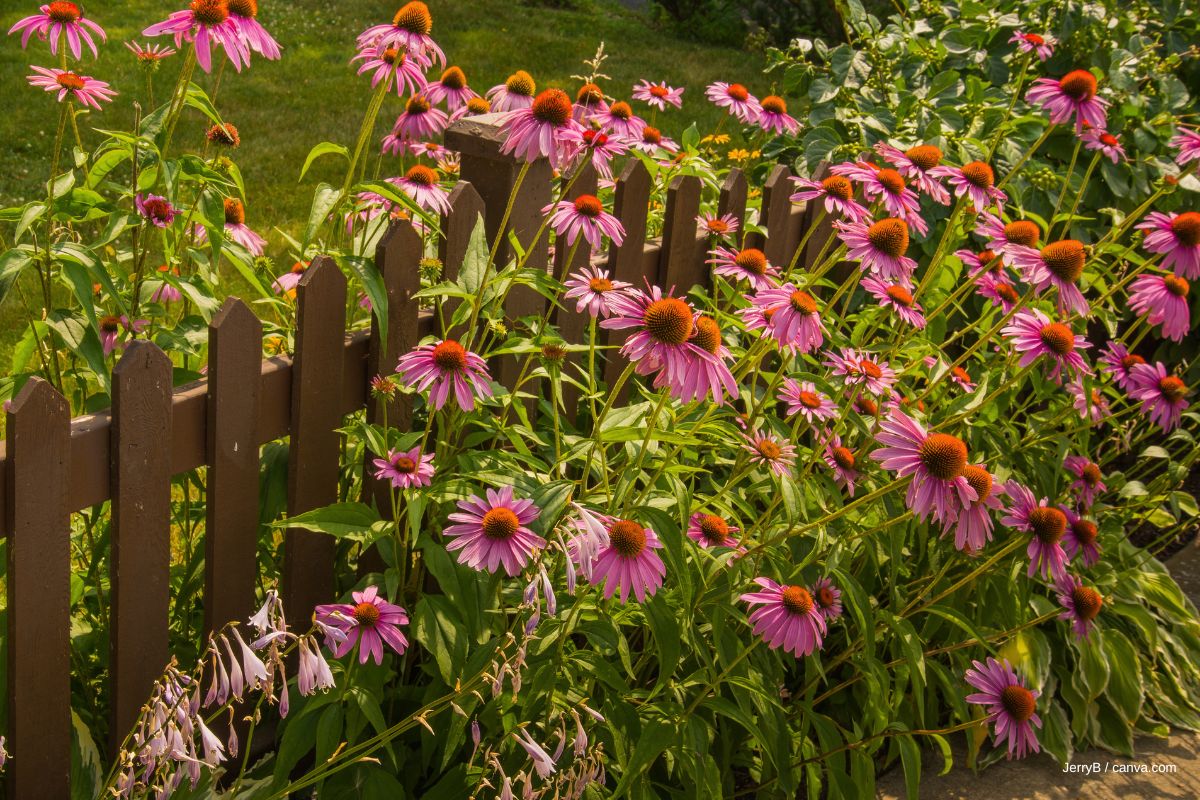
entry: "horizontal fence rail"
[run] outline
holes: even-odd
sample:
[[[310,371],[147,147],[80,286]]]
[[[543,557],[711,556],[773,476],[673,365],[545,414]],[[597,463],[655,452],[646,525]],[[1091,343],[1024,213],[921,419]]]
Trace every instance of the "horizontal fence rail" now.
[[[114,370],[112,410],[71,419],[65,399],[43,380],[31,378],[7,408],[8,440],[0,445],[0,536],[7,538],[8,747],[13,756],[6,779],[9,797],[64,797],[70,794],[70,514],[111,500],[110,753],[120,745],[168,658],[171,479],[176,475],[207,466],[204,593],[206,631],[251,614],[255,600],[261,445],[290,436],[287,513],[293,515],[337,500],[340,444],[336,431],[346,415],[365,409],[373,421],[383,410],[370,400],[370,378],[393,371],[397,358],[426,336],[440,333],[434,315],[419,308],[421,238],[409,222],[398,220],[381,238],[375,258],[388,299],[386,341],[375,320],[371,329],[346,333],[347,280],[331,258],[315,258],[297,288],[295,355],[261,359],[262,324],[241,300],[229,297],[210,323],[208,373],[202,380],[172,388],[170,359],[151,341],[132,341]],[[637,287],[645,280],[681,292],[709,284],[708,237],[697,225],[703,186],[694,176],[676,176],[668,186],[663,236],[646,240],[652,181],[643,163],[631,158],[616,178],[613,212],[625,227],[625,242],[594,258],[584,251],[568,266],[562,247],[550,258],[542,208],[561,192],[544,160],[530,168],[514,202],[508,229],[531,251],[526,266],[560,276],[591,261]],[[486,115],[460,120],[446,132],[446,145],[462,154],[461,179],[452,191],[439,245],[444,279],[455,279],[480,215],[490,240],[502,235],[501,260],[509,242],[499,227],[520,166],[501,152],[498,118]],[[332,599],[334,571],[332,539],[294,528],[285,532],[282,594],[292,614]],[[779,164],[764,185],[760,224],[767,232],[746,239],[786,267],[812,218],[809,209],[789,203],[791,171]],[[733,169],[719,191],[718,210],[745,222],[749,188],[744,174]],[[508,319],[547,313],[548,300],[528,287],[519,287],[505,300]],[[583,343],[587,323],[570,308],[560,309],[554,319],[567,342]],[[388,400],[387,420],[403,428],[411,422],[411,396]],[[493,375],[511,389],[517,378],[517,360],[502,357]],[[571,188],[569,196],[595,192],[598,178],[589,166]],[[386,497],[385,489],[366,474],[363,497]],[[457,300],[440,308],[448,324]],[[810,237],[808,249],[824,243],[826,237]]]

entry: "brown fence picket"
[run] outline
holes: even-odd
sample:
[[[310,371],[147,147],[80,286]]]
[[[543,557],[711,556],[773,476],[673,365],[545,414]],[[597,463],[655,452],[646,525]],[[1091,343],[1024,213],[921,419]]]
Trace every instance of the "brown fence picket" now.
[[[759,244],[753,245],[761,248],[769,262],[780,269],[787,268],[799,240],[798,230],[799,221],[793,213],[790,197],[795,187],[790,180],[792,172],[786,165],[777,164],[772,170],[764,186],[759,223],[767,232],[764,240],[761,235],[756,238]]]
[[[461,179],[449,194],[450,213],[442,217],[442,237],[439,242],[439,257],[442,263],[442,280],[455,281],[458,277],[460,268],[466,256],[471,236],[479,219],[484,215],[485,209],[483,200],[470,182]],[[460,301],[457,297],[441,299],[440,311],[441,317],[447,328],[439,334],[453,339],[449,326]]]
[[[172,363],[162,350],[147,340],[132,341],[113,371],[112,417],[110,463],[112,511],[110,570],[111,598],[110,651],[111,718],[110,743],[114,751],[135,723],[138,712],[169,660],[171,488]]]
[[[815,225],[815,230],[810,234],[801,258],[801,267],[805,269],[816,268],[815,260],[823,249],[827,254],[833,246],[827,249],[826,245],[835,234],[833,224],[834,216],[826,211],[823,200],[806,203],[801,231],[806,232]],[[823,161],[813,172],[813,180],[822,180],[829,176],[829,165]],[[843,261],[844,269],[836,269],[832,276],[838,284],[849,274],[848,269],[855,268]]]
[[[13,757],[7,764],[8,793],[13,798],[62,798],[70,796],[71,729],[70,646],[70,520],[66,502],[70,452],[70,412],[66,400],[45,381],[32,377],[9,405],[7,421],[5,529],[7,533],[7,637],[6,641],[8,718],[6,746]]]
[[[257,425],[259,413],[262,359],[262,324],[242,300],[230,296],[210,323],[207,397],[207,498],[205,544],[205,632],[214,630],[233,620],[243,620],[253,612],[257,574],[257,547],[259,524],[259,479],[260,463]]]
[[[740,242],[744,240],[745,234],[745,225],[746,207],[748,196],[748,182],[742,170],[735,167],[730,170],[722,184],[719,196],[717,211],[718,216],[731,215],[737,222],[739,231],[731,238],[735,242]]]
[[[372,330],[368,354],[368,375],[373,376],[394,374],[399,357],[413,348],[419,339],[419,301],[413,297],[421,289],[420,264],[423,253],[423,244],[412,224],[404,219],[393,223],[381,239],[376,250],[375,263],[383,282],[388,302],[387,315],[387,340],[383,341],[377,318],[372,316]],[[411,423],[412,395],[398,393],[388,405],[386,420],[390,426],[406,430]],[[378,404],[368,399],[368,418],[372,421],[382,421],[378,414]]]
[[[645,254],[647,219],[652,182],[648,170],[639,159],[629,159],[616,182],[613,213],[622,224],[625,234],[622,245],[611,248],[607,260],[612,279],[629,283],[640,288],[644,280],[657,281],[657,268],[647,272]]]
[[[665,291],[673,291],[677,295],[684,295],[694,284],[706,284],[707,272],[696,268],[702,259],[697,260],[697,216],[699,212],[702,186],[699,178],[692,175],[680,175],[672,179],[668,191],[662,240],[662,251],[659,263],[659,283]]]
[[[287,511],[290,517],[338,501],[340,453],[338,429],[342,422],[341,399],[336,387],[342,382],[347,288],[346,279],[331,258],[315,258],[298,285],[295,357],[292,372],[292,387]],[[282,591],[286,611],[294,619],[307,619],[317,603],[331,602],[334,590],[334,540],[325,534],[290,528],[285,534]]]

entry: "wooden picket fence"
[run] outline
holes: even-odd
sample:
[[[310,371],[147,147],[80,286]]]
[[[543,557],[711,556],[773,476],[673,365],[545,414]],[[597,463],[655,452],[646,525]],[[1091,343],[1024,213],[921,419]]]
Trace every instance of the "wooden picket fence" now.
[[[396,221],[381,239],[375,256],[388,296],[386,342],[378,329],[346,333],[347,280],[331,259],[316,258],[298,285],[294,355],[261,359],[262,325],[243,301],[230,297],[211,321],[207,379],[173,388],[171,359],[154,344],[140,339],[129,344],[113,372],[111,410],[72,419],[67,401],[47,382],[31,378],[7,408],[7,441],[0,444],[0,535],[7,537],[7,731],[6,793],[12,798],[67,798],[72,734],[70,636],[70,514],[110,501],[110,685],[112,748],[126,735],[169,657],[168,640],[172,476],[205,466],[207,489],[204,598],[206,631],[254,612],[261,445],[290,436],[287,491],[288,516],[338,501],[340,428],[346,415],[365,409],[372,420],[383,410],[368,399],[371,376],[392,373],[397,358],[435,330],[432,316],[419,310],[421,239],[409,222]],[[695,177],[676,177],[669,186],[662,238],[646,239],[651,180],[643,163],[631,157],[616,181],[614,213],[625,226],[625,241],[599,260],[619,279],[641,286],[644,280],[681,291],[708,282],[707,239],[697,228],[702,183]],[[461,179],[451,193],[440,249],[445,279],[454,279],[480,214],[494,242],[520,166],[500,153],[500,131],[494,115],[459,120],[446,133],[446,146],[461,153]],[[322,534],[290,529],[285,534],[281,591],[291,619],[304,620],[314,605],[334,599],[334,541]],[[767,232],[747,242],[764,250],[773,264],[787,265],[812,219],[809,209],[789,203],[791,171],[777,164],[764,184],[760,222]],[[509,227],[526,248],[541,224],[555,188],[550,166],[542,160],[531,167],[514,202]],[[720,189],[719,210],[745,220],[748,187],[744,174],[733,169]],[[546,312],[545,298],[525,286],[509,295],[505,314],[510,318]],[[555,320],[568,342],[583,342],[587,321],[572,308]],[[527,264],[562,273],[566,247],[549,264],[547,236],[540,237]],[[405,427],[411,418],[411,401],[401,395],[386,412],[390,424]],[[590,167],[572,186],[572,195],[596,192],[597,177]],[[507,386],[517,377],[514,359],[501,359],[494,376]],[[801,257],[810,259],[827,235],[813,235]],[[368,478],[367,492],[385,499],[386,488]],[[573,270],[590,257],[581,247]],[[505,236],[498,259],[502,264],[508,248]]]

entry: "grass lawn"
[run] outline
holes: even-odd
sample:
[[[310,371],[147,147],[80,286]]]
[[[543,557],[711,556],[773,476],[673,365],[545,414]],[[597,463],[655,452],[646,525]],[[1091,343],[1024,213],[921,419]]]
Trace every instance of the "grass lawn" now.
[[[269,238],[268,253],[283,262],[287,249],[276,228],[295,234],[306,221],[314,186],[320,179],[340,183],[345,165],[332,159],[317,163],[301,184],[297,180],[307,152],[317,143],[330,140],[352,147],[371,94],[368,76],[357,76],[350,64],[356,35],[370,25],[389,21],[402,0],[351,2],[328,0],[261,1],[259,19],[284,48],[282,61],[270,62],[256,56],[250,69],[242,74],[226,69],[215,99],[226,119],[239,127],[243,145],[234,154],[247,183],[247,224]],[[662,80],[686,88],[683,110],[656,117],[666,136],[676,136],[695,119],[703,132],[713,129],[721,115],[703,96],[703,87],[714,80],[741,81],[760,93],[767,92],[762,55],[728,48],[713,48],[678,39],[651,28],[646,15],[626,10],[610,0],[597,0],[585,10],[555,10],[503,0],[428,1],[435,20],[433,34],[451,62],[464,68],[471,86],[482,94],[517,69],[529,70],[541,87],[557,86],[573,95],[580,82],[570,76],[588,72],[584,64],[604,41],[609,57],[602,70],[612,78],[603,84],[608,93],[627,99],[637,79]],[[55,98],[27,86],[28,65],[57,66],[44,43],[35,41],[23,52],[16,37],[5,37],[0,45],[0,93],[5,111],[0,117],[0,206],[18,205],[44,193],[57,117]],[[87,50],[80,71],[111,84],[121,94],[101,112],[79,118],[85,147],[94,148],[101,139],[92,129],[130,129],[134,100],[151,109],[142,72],[123,43],[132,39],[147,41],[139,32],[187,1],[124,0],[120,2],[82,4],[109,34],[95,61]],[[0,312],[0,374],[8,373],[11,349],[24,327],[25,313],[11,294]],[[175,137],[174,147],[200,148],[204,119],[190,110]],[[154,78],[155,97],[160,104],[171,90],[183,59],[178,55],[165,61]],[[3,32],[38,6],[37,0],[24,0],[17,9],[9,2],[0,16]],[[393,93],[385,106],[377,134],[381,137],[403,105]],[[196,78],[211,94],[216,86],[216,70],[211,76],[197,71]],[[391,155],[382,163],[385,174],[400,169]],[[11,231],[0,231],[1,246]],[[638,114],[650,111],[637,103]]]

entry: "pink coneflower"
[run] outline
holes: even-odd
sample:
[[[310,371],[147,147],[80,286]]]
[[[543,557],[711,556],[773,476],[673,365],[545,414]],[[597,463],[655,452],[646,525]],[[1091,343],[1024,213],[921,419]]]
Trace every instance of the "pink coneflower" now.
[[[996,485],[992,476],[984,464],[974,465],[968,464],[963,471],[963,476],[977,495],[976,499],[967,501],[960,510],[956,520],[946,522],[943,529],[944,534],[954,527],[954,543],[957,550],[971,555],[977,555],[993,537],[993,520],[990,512],[1003,508],[997,496],[1004,492],[1004,485]]]
[[[227,198],[223,201],[225,220],[224,232],[226,236],[249,251],[254,257],[262,256],[267,241],[255,232],[245,224],[245,208],[242,202],[235,198]]]
[[[1079,413],[1081,419],[1090,419],[1094,423],[1099,422],[1111,415],[1111,412],[1108,401],[1098,389],[1092,388],[1089,393],[1081,377],[1077,377],[1067,385],[1068,392],[1073,396],[1073,406]]]
[[[665,111],[668,104],[681,108],[682,104],[682,95],[685,89],[670,87],[665,82],[653,83],[643,79],[633,88],[632,99],[645,102],[661,111]]]
[[[884,207],[890,215],[903,221],[923,236],[927,231],[928,225],[921,216],[919,201],[916,193],[909,189],[903,176],[896,170],[888,168],[879,168],[867,162],[837,164],[830,169],[834,174],[846,177],[860,184],[868,201],[882,198]]]
[[[695,321],[696,313],[684,299],[664,295],[659,287],[651,286],[648,293],[633,289],[626,295],[612,299],[613,316],[601,322],[600,326],[609,330],[636,329],[621,348],[621,353],[638,365],[640,375],[656,370],[665,370],[665,378],[674,385],[681,386],[689,380],[689,374],[695,370],[697,359],[714,360],[713,356],[692,342],[696,329]]]
[[[728,241],[734,239],[734,235],[738,232],[740,225],[738,219],[733,215],[729,213],[722,215],[704,213],[697,216],[696,221],[701,231],[719,240]]]
[[[594,129],[585,129],[582,134],[583,148],[581,152],[581,157],[590,159],[593,166],[601,177],[607,180],[612,180],[612,162],[615,157],[625,154],[629,149],[629,145],[622,139]]]
[[[165,197],[155,195],[138,193],[135,198],[135,207],[141,216],[156,227],[165,228],[171,224],[178,212]]]
[[[231,18],[228,3],[224,0],[192,0],[189,9],[171,13],[167,20],[148,27],[142,33],[146,36],[173,35],[177,48],[186,40],[193,43],[197,62],[205,72],[211,72],[212,60],[211,46],[215,45],[221,48],[237,70],[249,65],[250,52],[240,33],[237,23]]]
[[[435,61],[440,64],[445,65],[445,56],[442,50],[430,36],[433,22],[432,17],[425,3],[415,0],[402,6],[394,16],[392,23],[373,26],[362,32],[357,39],[358,49],[374,46],[381,54],[390,47],[402,50],[431,63]]]
[[[565,200],[549,205],[542,209],[542,213],[549,216],[550,225],[558,236],[564,238],[567,245],[573,245],[581,234],[592,249],[599,249],[604,237],[608,237],[615,246],[620,246],[624,239],[624,228],[618,219],[605,211],[600,200],[595,195],[583,194],[572,200]]]
[[[1098,563],[1101,555],[1101,548],[1098,542],[1098,528],[1094,522],[1081,516],[1065,505],[1059,505],[1067,519],[1067,529],[1063,539],[1063,546],[1068,556],[1073,561],[1078,555],[1085,567],[1090,567]]]
[[[1090,347],[1085,337],[1076,334],[1064,323],[1052,321],[1045,313],[1037,309],[1027,309],[1017,313],[1001,332],[1013,341],[1013,345],[1021,355],[1019,366],[1026,367],[1044,355],[1056,363],[1049,377],[1056,380],[1064,368],[1070,373],[1091,374],[1090,369],[1078,351]]]
[[[648,125],[644,120],[634,114],[629,104],[623,101],[616,101],[610,105],[606,105],[595,111],[591,117],[592,121],[599,124],[600,128],[606,132],[631,141],[641,141],[643,129]]]
[[[859,473],[856,467],[857,463],[855,453],[843,444],[839,435],[831,434],[825,443],[822,457],[826,464],[833,470],[835,482],[844,486],[849,496],[854,496]]]
[[[1067,518],[1059,508],[1049,505],[1046,499],[1037,500],[1031,490],[1011,479],[1004,487],[1011,503],[1004,509],[1006,515],[1000,520],[1003,525],[1032,534],[1027,550],[1030,563],[1027,573],[1030,577],[1039,572],[1044,577],[1060,578],[1065,572],[1067,557],[1061,543],[1067,529]]]
[[[439,80],[428,84],[425,94],[432,103],[439,103],[444,101],[448,110],[453,111],[467,106],[468,102],[479,95],[468,86],[465,74],[459,66],[449,66],[442,74]]]
[[[756,122],[762,110],[760,103],[743,85],[735,83],[715,82],[706,88],[706,98],[719,107],[725,109],[731,114],[744,123],[749,124]]]
[[[326,635],[326,646],[333,651],[335,657],[341,658],[358,646],[360,663],[366,663],[368,657],[373,657],[376,664],[381,666],[383,659],[383,647],[385,643],[398,654],[403,655],[409,642],[400,630],[400,626],[408,624],[408,617],[404,608],[386,601],[378,595],[378,588],[372,585],[359,592],[352,592],[353,604],[323,604],[316,607],[314,612],[317,621],[327,628],[340,632],[344,636]]]
[[[309,266],[310,262],[299,261],[294,263],[288,271],[276,277],[272,284],[273,290],[278,294],[285,295],[294,293],[305,272]]]
[[[1170,142],[1170,146],[1175,148],[1179,151],[1176,157],[1176,163],[1182,166],[1194,160],[1200,160],[1200,131],[1180,127]]]
[[[156,68],[161,61],[177,52],[174,48],[156,44],[142,44],[135,41],[129,41],[124,44],[135,56],[139,64],[147,67]]]
[[[1035,53],[1038,59],[1043,62],[1052,56],[1056,41],[1053,37],[1031,33],[1027,33],[1017,30],[1008,42],[1017,44],[1019,51],[1023,53]]]
[[[717,247],[712,252],[712,256],[707,263],[713,265],[713,273],[737,280],[745,280],[749,282],[752,289],[756,291],[768,290],[776,287],[779,274],[778,270],[770,264],[765,254],[757,248],[746,248],[739,250],[726,247]]]
[[[931,433],[901,410],[894,409],[881,423],[881,429],[875,438],[882,446],[870,454],[882,467],[903,477],[912,476],[906,499],[908,506],[919,518],[924,519],[931,515],[943,524],[956,519],[961,509],[969,502],[978,500],[978,495],[964,475],[968,462],[967,445],[960,438],[944,433]]]
[[[449,191],[439,185],[437,173],[431,168],[421,165],[413,165],[403,177],[389,179],[388,182],[398,187],[420,207],[436,214],[449,214],[451,209],[448,198]]]
[[[584,266],[582,270],[574,273],[566,282],[566,290],[564,296],[576,301],[575,311],[582,314],[585,310],[594,317],[608,317],[617,312],[612,301],[628,293],[633,285],[622,281],[613,281],[608,275],[608,270],[603,270],[596,266]]]
[[[278,60],[281,56],[280,46],[257,20],[258,6],[257,0],[227,0],[228,7],[231,19],[235,24],[244,43],[253,51],[258,53],[269,60]]]
[[[400,140],[407,141],[427,139],[439,136],[448,124],[448,116],[444,111],[432,106],[428,98],[421,94],[414,94],[406,103],[405,111],[397,117],[390,135],[390,140],[395,141]],[[391,149],[399,155],[399,148],[385,146],[384,151]]]
[[[604,597],[609,598],[619,591],[620,602],[625,603],[631,590],[638,602],[643,602],[647,596],[652,596],[662,586],[666,571],[663,561],[655,551],[663,546],[655,532],[634,520],[604,517],[603,521],[607,529],[608,543],[598,553],[592,566],[591,585],[598,586],[604,583]]]
[[[1044,78],[1036,79],[1026,95],[1026,101],[1037,104],[1048,112],[1051,123],[1056,124],[1067,122],[1073,119],[1077,133],[1081,132],[1085,123],[1103,129],[1106,124],[1106,110],[1109,101],[1097,96],[1097,81],[1094,75],[1086,70],[1073,70],[1060,79]]]
[[[431,140],[432,141],[414,141],[408,143],[408,149],[410,153],[419,157],[426,157],[435,161],[439,161],[451,156],[454,152],[447,149],[439,143]]]
[[[834,374],[840,376],[847,387],[862,385],[864,389],[877,397],[882,397],[890,392],[897,379],[895,371],[891,369],[887,362],[877,361],[872,354],[851,348],[842,348],[839,354],[829,351],[827,365],[831,367]]]
[[[633,147],[652,156],[660,150],[673,154],[677,152],[679,148],[677,143],[668,137],[664,137],[659,129],[647,124],[642,130],[640,138],[633,142]]]
[[[686,535],[704,549],[719,547],[738,548],[737,538],[733,535],[741,529],[730,525],[722,516],[697,512],[691,516]]]
[[[986,211],[979,214],[975,233],[987,239],[987,249],[1004,257],[1011,246],[1017,245],[1033,248],[1039,247],[1041,231],[1037,224],[1028,220],[1016,220],[1005,224],[996,214]]]
[[[910,279],[917,266],[914,260],[906,256],[909,244],[908,226],[903,219],[886,218],[868,225],[864,223],[835,221],[833,225],[838,231],[839,238],[847,245],[849,258],[859,261],[863,269],[870,271],[883,279],[892,280]]]
[[[763,326],[780,345],[794,352],[805,353],[811,352],[821,347],[825,330],[816,301],[813,295],[789,282],[777,288],[763,289],[750,298],[751,306],[746,310],[761,313]],[[750,321],[750,315],[743,314],[744,318]]]
[[[907,279],[896,282],[883,281],[872,277],[867,277],[862,279],[861,283],[864,289],[878,300],[881,306],[892,309],[901,320],[917,329],[924,329],[926,322],[921,305],[915,302]]]
[[[480,571],[495,572],[500,565],[510,577],[519,574],[536,550],[547,546],[545,541],[526,526],[540,515],[540,510],[530,499],[514,499],[512,487],[506,486],[498,490],[486,489],[486,499],[475,496],[457,502],[458,512],[449,514],[449,520],[458,524],[447,527],[443,534],[454,539],[445,545],[448,551],[462,550],[458,557],[459,562]]]
[[[1032,284],[1037,291],[1041,292],[1051,287],[1057,289],[1057,304],[1061,313],[1074,312],[1084,316],[1088,313],[1089,305],[1078,288],[1077,284],[1083,272],[1086,261],[1086,251],[1084,245],[1076,240],[1069,239],[1051,243],[1038,250],[1018,245],[1010,245],[1006,250],[1015,268],[1019,271],[1026,282]]]
[[[1142,402],[1142,411],[1166,433],[1178,426],[1182,412],[1190,405],[1186,399],[1190,389],[1179,377],[1167,373],[1166,368],[1160,361],[1152,365],[1142,364],[1133,366],[1131,372],[1132,389],[1128,392],[1131,398]]]
[[[1131,286],[1130,307],[1136,313],[1145,315],[1149,324],[1153,326],[1162,325],[1162,336],[1181,343],[1190,330],[1190,313],[1187,299],[1190,287],[1187,280],[1172,274],[1163,275],[1145,274],[1136,279]]]
[[[1100,128],[1087,126],[1079,136],[1087,150],[1099,152],[1110,159],[1112,163],[1116,164],[1127,157],[1123,147],[1118,137]]]
[[[966,249],[955,250],[954,255],[960,259],[968,269],[968,274],[973,277],[983,273],[1004,274],[1004,265],[999,253],[989,250],[985,250],[978,252]]]
[[[938,167],[943,156],[941,149],[932,145],[918,145],[903,151],[881,140],[875,146],[876,152],[896,168],[904,177],[913,181],[921,192],[929,196],[937,203],[944,205],[950,202],[950,194],[931,171]]]
[[[825,616],[808,590],[801,586],[783,585],[765,577],[759,577],[753,581],[761,587],[762,591],[741,594],[740,599],[753,606],[762,606],[752,611],[749,617],[754,633],[760,636],[770,649],[782,648],[797,658],[808,655],[821,648],[826,629]]]
[[[977,294],[989,299],[995,305],[1001,306],[1005,313],[1011,312],[1020,299],[1020,295],[1014,284],[1003,277],[990,273],[984,273],[977,276],[975,280]]]
[[[956,197],[967,197],[976,210],[982,210],[992,205],[1001,206],[1008,200],[1006,194],[995,186],[995,175],[990,165],[981,161],[972,161],[960,167],[942,166],[930,170],[931,175],[947,178]]]
[[[420,446],[407,451],[389,450],[386,458],[377,458],[373,460],[375,478],[379,480],[389,480],[393,488],[404,489],[429,486],[435,471],[432,454],[422,455]]]
[[[1103,597],[1096,589],[1087,586],[1076,576],[1068,574],[1056,582],[1059,603],[1065,610],[1059,615],[1059,619],[1070,621],[1076,640],[1086,640],[1095,626],[1095,621],[1102,609]]]
[[[537,95],[531,106],[507,113],[502,125],[505,137],[501,152],[512,154],[526,161],[533,161],[540,157],[547,157],[555,169],[566,166],[583,144],[583,126],[573,119],[570,100],[565,93],[558,89],[548,89]]]
[[[76,3],[57,0],[48,4],[40,6],[39,13],[21,19],[8,30],[9,35],[22,32],[21,45],[24,50],[29,40],[35,33],[43,40],[48,39],[51,53],[55,55],[61,39],[65,38],[73,56],[77,60],[83,56],[81,44],[86,43],[97,58],[98,50],[91,34],[96,33],[102,40],[106,41],[106,34],[98,24],[85,17]]]
[[[398,97],[407,94],[416,96],[427,89],[424,65],[417,59],[411,57],[405,52],[392,47],[380,53],[377,48],[371,46],[360,51],[351,61],[359,60],[363,61],[357,72],[358,76],[370,72],[372,89],[382,81],[388,82],[389,87],[394,87]]]
[[[463,411],[472,411],[475,406],[475,398],[492,397],[490,378],[485,362],[480,356],[463,348],[457,341],[448,339],[433,344],[420,345],[400,358],[397,369],[405,382],[420,391],[430,389],[429,401],[435,410],[441,409],[448,399],[452,388],[458,405]]]
[[[158,266],[157,271],[164,276],[158,284],[150,298],[151,302],[164,303],[177,302],[182,299],[182,292],[168,280],[167,276],[172,275],[177,281],[178,277],[178,268],[172,269],[166,264]]]
[[[794,466],[796,451],[794,446],[769,433],[753,432],[747,435],[743,434],[743,449],[750,454],[749,460],[751,464],[763,465],[768,467],[772,472],[781,477],[786,476]]]
[[[1190,280],[1200,279],[1200,212],[1190,211],[1182,213],[1171,213],[1151,212],[1135,228],[1146,232],[1142,245],[1150,253],[1166,254],[1161,265],[1165,269],[1173,269],[1175,275]]]
[[[536,91],[536,83],[530,74],[523,70],[517,70],[502,83],[493,87],[487,91],[486,98],[491,104],[491,111],[496,112],[510,112],[530,108],[533,104]]]
[[[149,320],[137,320],[131,324],[128,317],[124,315],[106,315],[98,318],[99,337],[104,355],[108,356],[115,350],[128,333],[141,333],[149,324]]]
[[[1137,387],[1133,378],[1132,371],[1137,365],[1143,365],[1147,363],[1142,356],[1129,352],[1124,344],[1116,340],[1110,340],[1107,344],[1105,352],[1098,359],[1103,371],[1112,377],[1117,387],[1126,392],[1131,392]]]
[[[1030,752],[1039,752],[1040,748],[1033,727],[1042,728],[1042,723],[1036,712],[1036,702],[1040,692],[1029,690],[1008,661],[999,661],[988,657],[986,665],[978,661],[973,661],[973,669],[966,671],[965,680],[978,691],[965,697],[967,702],[985,706],[989,718],[995,725],[995,745],[1000,748],[1007,741],[1008,757],[1016,756],[1021,759]]]
[[[1084,456],[1069,455],[1064,458],[1064,468],[1077,477],[1071,485],[1071,491],[1077,494],[1080,503],[1084,508],[1089,507],[1095,502],[1096,496],[1106,490],[1099,465]]]
[[[842,617],[843,610],[840,591],[828,577],[821,577],[816,580],[811,588],[810,593],[815,601],[817,606],[826,620],[832,621]]]
[[[717,322],[711,317],[701,314],[695,318],[696,331],[692,342],[708,356],[696,361],[692,368],[679,380],[672,380],[665,371],[659,373],[653,384],[655,388],[668,387],[673,397],[683,403],[700,400],[709,395],[714,403],[723,404],[726,392],[733,400],[738,398],[737,382],[726,365],[731,353],[724,344],[721,330]]]
[[[612,300],[625,294],[632,288],[631,284],[610,279],[608,271],[591,265],[584,267],[568,279],[564,285],[568,288],[563,297],[577,300],[576,310],[581,314],[586,310],[594,319],[601,316],[606,318],[615,313]]]
[[[796,119],[788,114],[786,102],[780,96],[770,95],[763,98],[760,103],[760,111],[757,121],[758,125],[764,130],[779,135],[794,135],[799,131],[800,125]]]
[[[797,414],[801,415],[810,423],[820,420],[830,420],[838,415],[837,405],[811,382],[786,378],[778,393],[778,399],[787,404],[786,415],[790,417]]]
[[[110,102],[117,93],[105,82],[69,71],[53,68],[45,68],[37,66],[30,67],[37,74],[27,76],[27,80],[32,86],[40,88],[49,93],[57,93],[57,101],[62,102],[68,98],[75,100],[86,106],[99,110],[101,102]]]
[[[870,219],[870,213],[866,208],[854,200],[854,187],[849,179],[840,175],[831,175],[821,180],[795,177],[790,179],[801,188],[790,196],[791,203],[799,203],[823,198],[826,212],[839,214],[852,222],[864,222]]]

